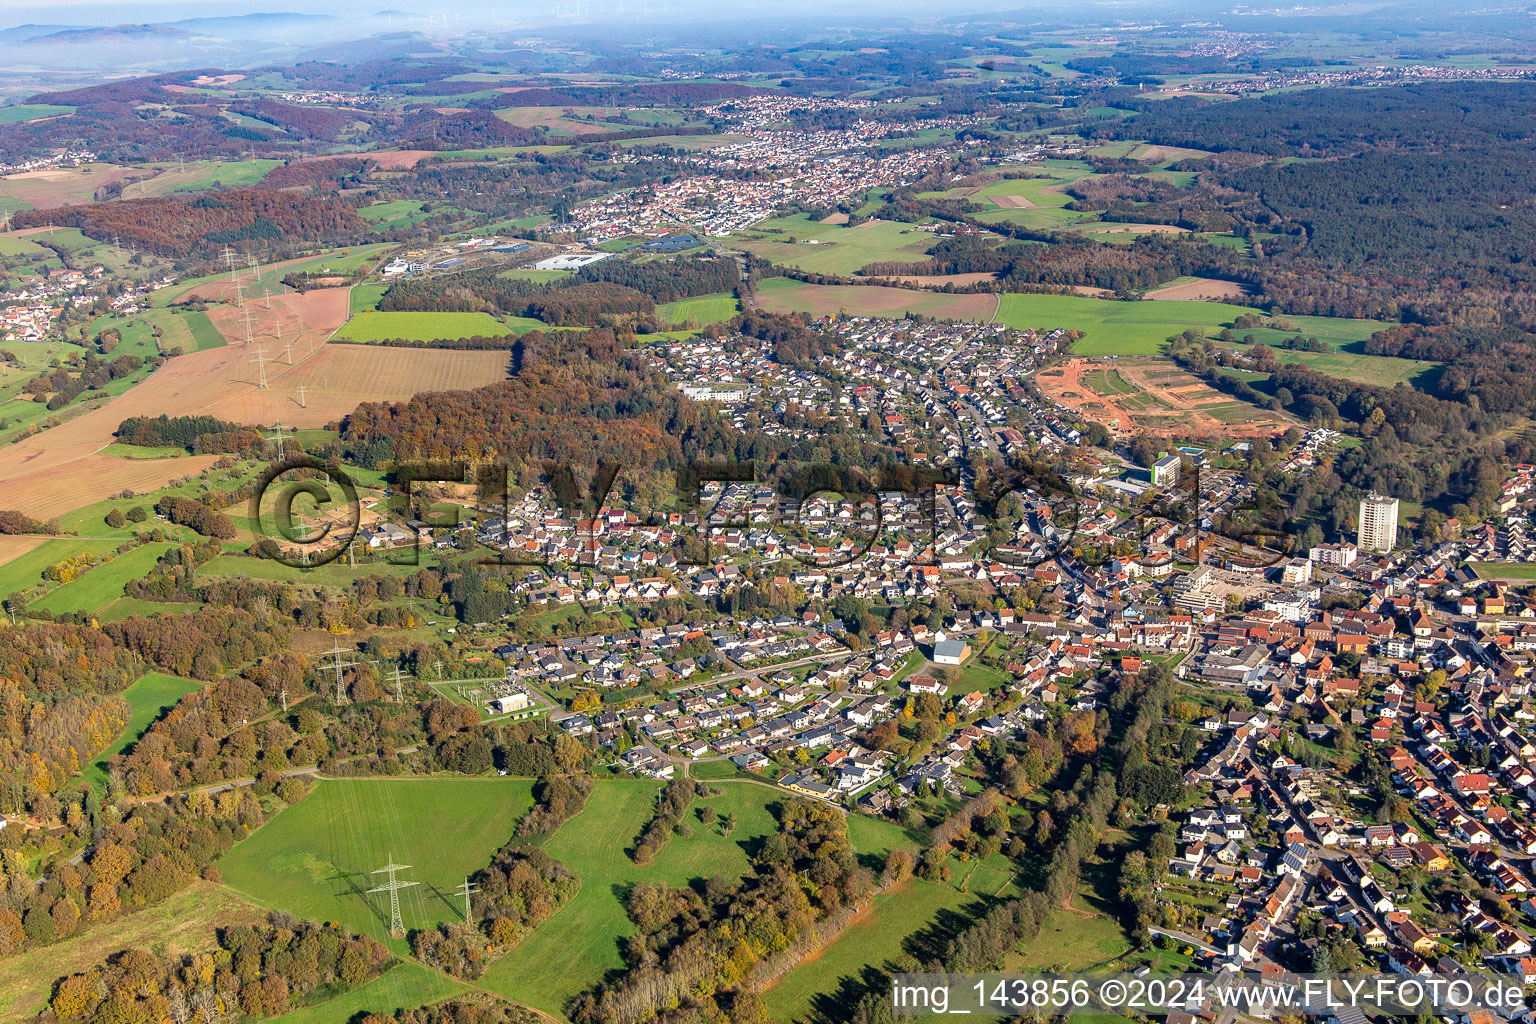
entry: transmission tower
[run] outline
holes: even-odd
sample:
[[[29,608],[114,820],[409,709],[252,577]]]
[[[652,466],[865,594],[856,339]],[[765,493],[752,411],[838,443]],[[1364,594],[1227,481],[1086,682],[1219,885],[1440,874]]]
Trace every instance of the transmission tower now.
[[[339,642],[333,639],[332,662],[330,666],[335,672],[335,682],[336,704],[344,703],[346,699],[345,693],[343,669],[361,664],[360,660],[343,660],[343,651],[339,646]]]
[[[264,349],[257,349],[251,359],[257,364],[258,374],[258,381],[257,385],[258,389],[266,389],[268,385],[267,377],[265,371],[265,362],[268,361],[264,353]]]
[[[403,703],[403,693],[401,673],[398,665],[395,665],[393,673],[393,682],[395,701],[398,703]]]
[[[478,887],[472,886],[467,876],[464,881],[455,893],[455,895],[461,895],[464,902],[464,919],[466,923],[470,920],[471,912],[471,895],[480,892]]]
[[[256,258],[254,254],[247,255],[247,267],[250,272],[253,283],[259,283],[259,276]],[[271,292],[264,289],[265,307],[267,310],[271,310]]]
[[[279,462],[283,460],[285,455],[284,442],[287,437],[292,436],[291,433],[285,433],[284,429],[280,421],[279,421],[274,432],[266,437],[265,439],[269,441],[275,441],[277,445]]]
[[[301,408],[307,408],[307,404],[305,400],[305,386],[301,383],[298,387]]]
[[[390,935],[394,937],[403,937],[405,933],[401,916],[399,902],[399,890],[420,884],[414,881],[402,882],[395,877],[397,872],[410,869],[410,865],[395,864],[391,853],[388,863],[382,868],[369,872],[373,874],[386,874],[387,882],[366,891],[370,894],[388,892],[390,899]]]

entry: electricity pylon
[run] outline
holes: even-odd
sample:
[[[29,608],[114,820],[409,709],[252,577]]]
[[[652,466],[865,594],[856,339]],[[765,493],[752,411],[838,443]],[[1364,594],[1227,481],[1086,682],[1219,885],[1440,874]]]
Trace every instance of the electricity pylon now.
[[[472,886],[467,876],[464,881],[455,893],[455,895],[462,895],[464,902],[464,909],[463,913],[465,922],[469,922],[471,915],[471,895],[480,891],[478,887]]]
[[[410,865],[395,864],[391,853],[388,863],[383,868],[375,869],[371,874],[387,874],[387,881],[383,884],[366,891],[370,894],[388,892],[390,899],[390,923],[389,932],[392,937],[403,937],[405,933],[401,916],[399,902],[399,890],[420,884],[414,881],[402,882],[396,878],[396,872],[409,869]]]
[[[283,460],[285,456],[284,443],[285,439],[292,435],[285,432],[280,420],[276,426],[276,430],[265,438],[265,440],[276,442],[279,462]]]
[[[329,667],[333,668],[335,673],[336,703],[340,704],[346,702],[343,669],[347,667],[352,667],[364,662],[357,660],[343,660],[343,652],[339,646],[339,641],[333,640],[332,662]]]

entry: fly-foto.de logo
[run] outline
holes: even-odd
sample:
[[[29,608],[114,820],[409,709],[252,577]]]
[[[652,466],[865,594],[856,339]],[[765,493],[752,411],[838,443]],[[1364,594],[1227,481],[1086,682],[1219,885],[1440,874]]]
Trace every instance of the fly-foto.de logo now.
[[[365,506],[353,477],[336,465],[299,454],[271,465],[255,484],[250,515],[259,554],[296,568],[321,566],[365,547],[395,564],[419,564],[424,549],[472,552],[481,564],[503,566],[622,563],[704,566],[731,559],[792,560],[820,569],[846,568],[875,557],[886,567],[909,565],[951,567],[967,561],[1027,570],[1055,561],[1071,572],[1118,561],[1148,569],[1175,560],[1199,560],[1213,543],[1227,561],[1261,571],[1288,557],[1294,545],[1282,513],[1227,494],[1212,503],[1208,478],[1196,464],[1166,486],[1148,488],[1132,500],[1092,477],[1071,477],[1056,468],[1023,460],[984,468],[888,466],[872,470],[828,463],[694,462],[678,467],[671,495],[651,508],[636,509],[632,490],[619,485],[621,466],[600,462],[593,467],[546,460],[518,476],[505,463],[431,462],[398,464],[393,485]]]

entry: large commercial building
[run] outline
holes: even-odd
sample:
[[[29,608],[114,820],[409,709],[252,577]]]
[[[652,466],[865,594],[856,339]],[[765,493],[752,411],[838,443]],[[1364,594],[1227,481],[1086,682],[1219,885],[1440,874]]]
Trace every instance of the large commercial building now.
[[[1371,494],[1361,501],[1359,509],[1357,547],[1361,552],[1389,552],[1396,546],[1399,503],[1397,499],[1375,494]]]

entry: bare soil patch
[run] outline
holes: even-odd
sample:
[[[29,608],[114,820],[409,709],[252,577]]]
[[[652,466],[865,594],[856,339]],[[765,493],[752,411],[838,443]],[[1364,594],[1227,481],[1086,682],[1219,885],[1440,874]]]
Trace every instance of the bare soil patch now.
[[[167,459],[128,459],[97,453],[0,480],[0,487],[19,496],[15,507],[36,518],[46,520],[111,497],[126,490],[142,493],[166,486],[174,480],[200,473],[218,460],[219,456],[189,456]]]
[[[1149,145],[1133,151],[1135,159],[1149,162],[1158,163],[1203,157],[1211,155],[1208,151],[1184,147],[1161,145]],[[1184,95],[1203,95],[1195,93],[1188,93]]]
[[[1093,229],[1091,226],[1085,229],[1087,233],[1100,235],[1111,234],[1131,234],[1136,235],[1166,233],[1188,233],[1189,229],[1174,225],[1160,224],[1112,224]]]
[[[1212,300],[1232,298],[1246,298],[1254,295],[1254,289],[1243,283],[1207,278],[1200,278],[1195,280],[1146,292],[1146,298],[1156,300]]]
[[[903,275],[891,276],[883,275],[869,279],[871,280],[900,282],[906,284],[915,284],[925,288],[942,288],[947,284],[952,284],[958,287],[996,279],[996,273],[988,272],[974,272],[948,275]]]
[[[0,535],[0,565],[6,564],[40,546],[53,538],[43,535]]]
[[[1219,418],[1210,411],[1237,402],[1162,359],[1108,360],[1071,359],[1066,363],[1037,373],[1037,384],[1045,395],[1081,416],[1100,423],[1119,434],[1144,435],[1165,438],[1219,435],[1223,437],[1272,437],[1294,425],[1290,419],[1270,411],[1248,406],[1237,420]],[[1109,387],[1107,375],[1113,373],[1131,391]]]
[[[818,316],[834,315],[844,308],[852,315],[903,317],[908,311],[938,318],[990,322],[997,308],[997,296],[990,294],[952,295],[881,286],[827,286],[804,284],[761,292],[757,299],[758,307],[770,312],[806,311]]]
[[[413,168],[423,159],[430,156],[436,155],[436,151],[420,150],[396,150],[358,154],[368,159],[374,161],[381,170],[396,170]]]
[[[1036,208],[1036,204],[1025,196],[1019,195],[993,195],[989,197],[995,206],[1005,209],[1031,209]]]
[[[152,175],[144,170],[103,164],[94,164],[83,167],[60,168],[10,175],[0,179],[0,194],[29,203],[34,209],[43,210],[93,202],[97,189],[111,182],[134,180]]]
[[[256,425],[278,423],[297,428],[321,427],[351,414],[361,403],[371,401],[403,401],[419,393],[478,388],[507,378],[510,354],[500,351],[457,351],[335,344],[327,346],[274,378],[266,389],[248,390],[215,406],[211,412],[223,419]]]

